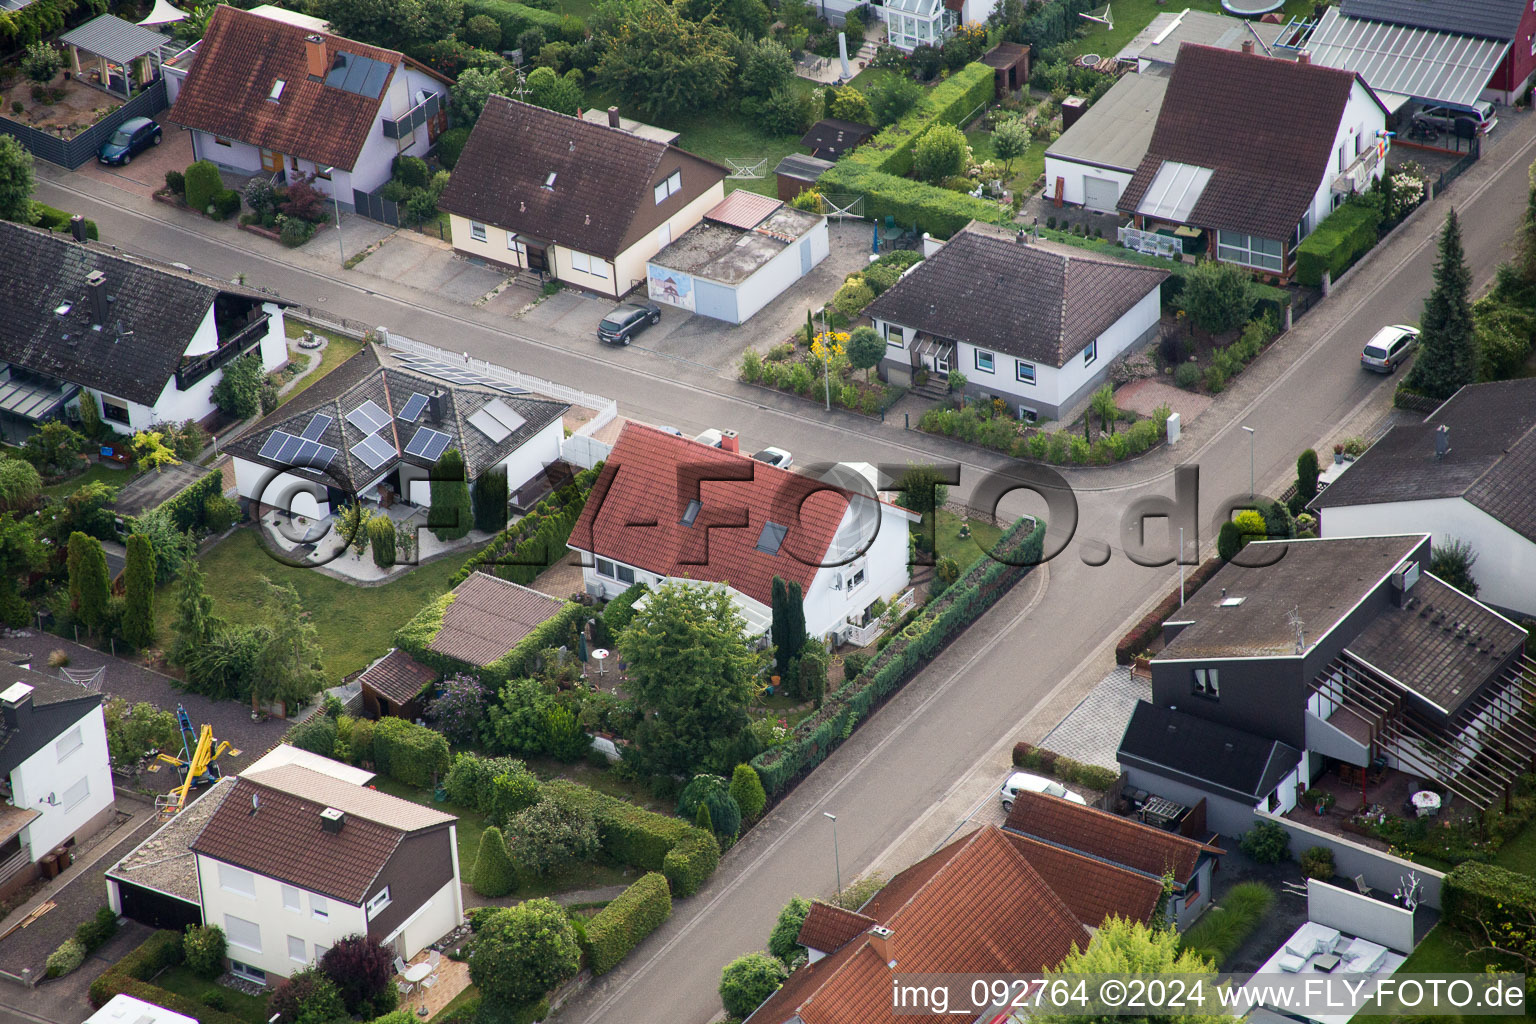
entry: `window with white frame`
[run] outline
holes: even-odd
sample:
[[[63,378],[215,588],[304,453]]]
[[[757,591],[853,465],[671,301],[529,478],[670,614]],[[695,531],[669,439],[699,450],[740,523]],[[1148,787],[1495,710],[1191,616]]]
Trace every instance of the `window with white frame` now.
[[[508,250],[517,254],[520,260],[526,259],[526,245],[515,232],[507,231],[507,246]]]
[[[1097,339],[1093,339],[1083,351],[1083,363],[1085,366],[1093,363],[1097,357]]]
[[[319,964],[323,957],[330,947],[319,943],[313,943],[314,957],[314,961]]]
[[[371,921],[391,903],[390,888],[386,886],[369,900],[366,906],[366,916]]]
[[[613,579],[617,578],[614,563],[608,559],[600,558],[595,558],[595,569],[598,575]]]
[[[306,942],[301,938],[290,935],[286,937],[288,957],[291,961],[301,964],[308,963]]]
[[[627,585],[633,585],[635,582],[635,573],[632,568],[620,564],[616,566],[618,580]]]
[[[220,887],[224,890],[254,899],[256,895],[255,877],[253,873],[229,864],[220,863],[218,870]]]
[[[1020,419],[1029,423],[1034,423],[1038,421],[1038,410],[1025,406],[1021,404],[1018,409]]]
[[[230,961],[231,967],[231,973],[238,977],[264,986],[267,980],[266,971],[233,959]]]
[[[974,353],[974,358],[975,368],[979,371],[987,373],[994,373],[994,368],[995,358],[992,352],[985,351],[977,349]]]
[[[89,795],[89,783],[88,778],[82,777],[65,791],[62,798],[62,802],[66,811],[71,811],[83,802]]]
[[[1224,261],[1278,273],[1284,269],[1284,244],[1278,240],[1266,239],[1221,229],[1218,233],[1218,258]]]
[[[571,254],[572,266],[574,270],[589,274],[606,280],[608,275],[606,262],[582,252],[577,252],[573,250]]]
[[[1036,365],[1022,360],[1016,360],[1016,379],[1021,382],[1033,385],[1037,383]]]
[[[286,883],[281,883],[282,904],[285,910],[302,913],[301,890]]]
[[[475,221],[470,221],[470,231],[472,239],[476,241],[483,242],[487,240],[487,229],[485,224]]]
[[[1214,668],[1194,668],[1192,672],[1192,692],[1196,695],[1212,699],[1219,699],[1219,670]]]
[[[57,761],[61,762],[79,750],[83,745],[82,729],[78,725],[57,740],[55,745]]]
[[[864,568],[860,568],[851,575],[848,582],[848,586],[849,590],[855,589],[865,581],[866,575]]]
[[[310,904],[312,917],[321,920],[328,919],[328,902],[325,897],[315,894],[310,894]]]
[[[655,186],[654,191],[655,204],[659,205],[672,195],[681,190],[680,171],[674,171],[670,176]]]
[[[886,323],[882,325],[886,342],[889,347],[900,348],[905,348],[904,335],[904,330],[902,327]]]
[[[262,952],[260,926],[256,923],[227,913],[224,919],[225,925],[224,929],[229,944],[258,953]]]
[[[127,404],[121,400],[103,395],[101,401],[103,418],[126,425],[130,423],[130,412]]]
[[[668,223],[662,225],[658,233],[658,240],[659,246],[663,248],[670,244],[672,238],[671,225]]]

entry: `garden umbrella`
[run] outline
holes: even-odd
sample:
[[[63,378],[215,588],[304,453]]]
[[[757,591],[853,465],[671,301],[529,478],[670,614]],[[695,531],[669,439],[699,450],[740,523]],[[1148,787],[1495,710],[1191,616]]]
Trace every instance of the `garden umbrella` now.
[[[873,231],[872,252],[878,254],[880,249],[879,226],[878,221],[874,221],[872,225]]]

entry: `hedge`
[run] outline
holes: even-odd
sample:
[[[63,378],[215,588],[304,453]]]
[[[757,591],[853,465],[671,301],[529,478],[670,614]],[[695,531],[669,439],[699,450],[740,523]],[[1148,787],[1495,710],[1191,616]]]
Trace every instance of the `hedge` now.
[[[488,572],[501,578],[527,585],[544,569],[558,561],[567,554],[566,542],[602,467],[599,462],[595,467],[577,474],[573,481],[543,499],[523,517],[503,531],[486,546],[468,559],[450,582],[455,586],[477,570]]]
[[[411,620],[399,629],[394,638],[394,645],[424,664],[445,675],[462,673],[475,675],[487,693],[494,694],[505,682],[526,676],[528,660],[544,649],[561,646],[572,633],[580,628],[592,613],[591,608],[569,601],[552,617],[534,628],[507,653],[486,666],[475,666],[432,650],[430,645],[442,626],[444,615],[453,598],[451,591],[432,600]]]
[[[1174,587],[1167,596],[1150,611],[1129,631],[1117,643],[1115,651],[1116,664],[1124,666],[1132,664],[1135,655],[1146,650],[1162,632],[1163,623],[1180,607],[1181,592],[1179,587]],[[1203,563],[1186,577],[1183,587],[1183,595],[1186,600],[1194,595],[1224,564],[1219,557],[1213,557]]]
[[[34,201],[33,207],[36,214],[35,226],[42,227],[54,232],[69,232],[72,214],[65,211]],[[83,221],[87,237],[92,240],[99,240],[99,230],[95,221],[87,218]]]
[[[200,533],[206,530],[206,503],[209,496],[223,496],[223,476],[215,469],[158,506],[167,513],[178,531]]]
[[[1444,879],[1441,895],[1443,920],[1458,929],[1480,937],[1485,928],[1497,935],[1507,927],[1526,930],[1536,915],[1536,877],[1512,871],[1490,864],[1468,861],[1453,868]]]
[[[1014,767],[1026,770],[1045,772],[1064,782],[1078,784],[1090,789],[1108,791],[1119,779],[1118,771],[1100,766],[1084,763],[1060,755],[1055,752],[1020,741],[1014,745],[1012,760]]]
[[[501,28],[504,49],[515,48],[517,37],[525,30],[536,27],[542,30],[549,41],[559,39],[562,15],[559,11],[544,10],[505,0],[467,0],[463,5],[464,22],[477,15],[484,15],[497,22]],[[525,54],[525,60],[531,60],[534,54]]]
[[[594,974],[606,973],[619,963],[636,945],[668,919],[672,909],[671,898],[667,880],[663,875],[652,872],[644,875],[597,914],[586,926],[590,967]]]
[[[89,989],[89,998],[93,1008],[100,1009],[116,994],[125,994],[193,1018],[204,1024],[245,1024],[244,1018],[208,1006],[201,1002],[156,986],[147,981],[165,968],[180,963],[182,958],[182,939],[179,932],[163,930],[155,933],[93,981]]]
[[[977,619],[1030,570],[1041,558],[1046,523],[1042,520],[1019,519],[1002,535],[993,550],[1019,565],[1002,562],[984,553],[944,592],[926,606],[896,634],[855,679],[845,683],[825,698],[821,708],[800,722],[785,741],[756,756],[751,763],[770,797],[782,794],[794,780],[809,772],[834,751],[878,705],[903,685],[959,631]]]
[[[1324,269],[1335,280],[1362,255],[1377,243],[1381,215],[1374,207],[1361,203],[1347,203],[1330,214],[1301,242],[1296,251],[1296,276],[1299,283],[1309,287],[1320,287]]]
[[[573,782],[555,779],[543,784],[546,791],[564,793],[566,798],[589,807],[596,818],[603,851],[614,860],[635,868],[665,874],[675,897],[686,897],[697,891],[718,866],[719,850],[715,836],[679,819],[647,810]]]
[[[972,220],[994,223],[1011,222],[1012,212],[995,202],[879,170],[848,158],[838,162],[818,178],[817,187],[823,193],[863,195],[865,201],[864,216],[873,220],[889,216],[897,222],[937,237],[948,238]]]
[[[450,762],[448,744],[443,735],[434,730],[397,717],[386,716],[375,723],[373,740],[375,764],[379,771],[407,785],[426,787],[432,785],[434,773],[442,775],[447,772]]]
[[[992,69],[980,63],[970,63],[944,81],[928,89],[915,109],[848,154],[840,163],[856,164],[871,170],[902,176],[911,172],[916,141],[935,123],[959,125],[963,119],[993,98],[995,77]]]

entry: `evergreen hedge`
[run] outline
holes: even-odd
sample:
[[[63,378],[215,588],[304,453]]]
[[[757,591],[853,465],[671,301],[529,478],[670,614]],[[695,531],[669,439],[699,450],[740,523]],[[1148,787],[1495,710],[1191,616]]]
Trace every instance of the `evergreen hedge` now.
[[[674,897],[686,897],[697,891],[718,866],[719,848],[714,836],[678,819],[643,809],[618,798],[606,795],[576,783],[557,779],[543,784],[546,792],[556,792],[591,809],[596,819],[603,851],[614,860],[639,869],[662,872],[670,883]]]
[[[1324,269],[1335,280],[1362,255],[1377,243],[1381,214],[1372,206],[1362,203],[1346,203],[1328,216],[1296,248],[1296,277],[1299,283],[1309,287],[1320,287]]]
[[[508,527],[484,548],[468,558],[451,582],[455,586],[475,571],[485,571],[504,579],[527,585],[544,569],[558,561],[567,553],[566,543],[602,467],[600,462],[595,468],[578,473],[573,481],[542,500],[517,522]]]
[[[392,567],[396,562],[397,555],[395,523],[386,515],[381,515],[368,522],[367,531],[373,559],[376,565],[382,568]]]
[[[220,471],[214,470],[162,503],[159,507],[167,513],[177,530],[184,533],[190,531],[201,534],[207,530],[207,499],[211,496],[223,496],[223,479]]]
[[[854,161],[850,158],[840,161],[818,178],[817,189],[823,193],[863,195],[865,202],[864,215],[874,221],[889,216],[897,222],[937,237],[948,238],[972,220],[994,223],[1011,222],[1012,212],[993,201],[975,198],[970,195],[896,175]]]
[[[978,618],[1031,569],[1041,558],[1046,523],[1021,518],[1004,533],[992,550],[1017,565],[1010,565],[984,554],[884,647],[859,675],[827,696],[821,708],[798,724],[786,741],[756,756],[751,763],[769,796],[778,795],[828,757],[883,700],[896,691],[960,630]]]
[[[162,968],[176,965],[182,961],[182,935],[169,929],[154,933],[142,944],[121,959],[90,984],[89,998],[93,1008],[100,1009],[116,994],[125,994],[185,1015],[206,1024],[247,1024],[242,1017],[210,1007],[202,1002],[156,986],[146,980],[158,974]]]
[[[642,940],[668,919],[672,909],[671,896],[667,879],[659,873],[651,872],[644,875],[596,915],[586,926],[590,967],[594,974],[602,974],[613,968]]]
[[[980,63],[970,63],[947,79],[926,90],[917,106],[898,121],[879,132],[865,144],[852,151],[840,163],[856,164],[872,170],[899,176],[910,174],[916,142],[933,125],[939,123],[958,125],[968,116],[994,98],[995,76],[992,69]]]
[[[553,617],[538,625],[502,657],[486,666],[475,666],[432,650],[430,645],[442,626],[444,614],[454,598],[451,592],[431,601],[395,634],[394,645],[422,663],[445,675],[464,673],[476,675],[487,694],[493,695],[509,680],[526,676],[528,660],[544,649],[561,646],[591,616],[591,610],[574,602],[567,602]]]
[[[185,186],[184,196],[188,206],[199,213],[206,213],[218,194],[225,190],[217,166],[206,160],[199,160],[188,166],[184,176]]]
[[[432,784],[434,773],[444,774],[450,766],[449,747],[442,733],[397,717],[384,717],[375,722],[373,740],[374,763],[380,772],[407,785],[426,787]]]
[[[1483,927],[1499,935],[1506,928],[1525,929],[1536,916],[1536,877],[1478,861],[1465,861],[1451,870],[1444,879],[1441,894],[1443,920],[1457,929],[1476,935],[1482,934]]]
[[[548,40],[553,41],[559,38],[562,15],[559,11],[549,11],[506,0],[468,0],[463,5],[464,22],[480,14],[489,17],[501,27],[504,48],[510,49],[515,46],[517,37],[525,30],[536,27],[543,30]],[[525,54],[525,60],[531,60],[536,54]]]

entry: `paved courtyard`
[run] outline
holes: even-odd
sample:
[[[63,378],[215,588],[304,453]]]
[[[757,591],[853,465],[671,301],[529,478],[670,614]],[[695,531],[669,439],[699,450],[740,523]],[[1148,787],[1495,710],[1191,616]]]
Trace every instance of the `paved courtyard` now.
[[[353,268],[352,274],[377,279],[386,284],[407,284],[468,305],[504,283],[509,275],[501,269],[469,261],[454,254],[450,243],[404,228],[393,231],[384,225],[375,223],[374,228],[387,235],[375,250]],[[349,243],[348,255],[356,253],[361,247]],[[363,219],[347,215],[347,221]],[[335,238],[328,239],[334,248]]]
[[[183,172],[194,161],[190,132],[165,121],[165,111],[154,117],[163,127],[161,145],[147,149],[136,156],[126,166],[106,167],[93,159],[81,166],[76,173],[105,182],[117,188],[146,198],[165,185],[165,173],[169,170]]]
[[[1133,678],[1129,667],[1116,666],[1063,720],[1044,737],[1039,746],[1078,761],[1111,769],[1118,769],[1116,754],[1127,723],[1137,701],[1151,698],[1150,685],[1144,680]]]

